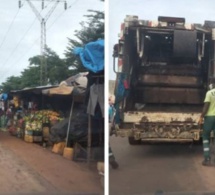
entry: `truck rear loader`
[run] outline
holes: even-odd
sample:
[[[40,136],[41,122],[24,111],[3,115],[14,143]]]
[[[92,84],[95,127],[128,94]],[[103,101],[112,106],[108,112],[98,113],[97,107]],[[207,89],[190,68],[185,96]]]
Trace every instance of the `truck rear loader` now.
[[[113,59],[113,66],[116,77],[115,89],[114,93],[116,98],[115,106],[116,110],[115,125],[116,123],[116,133],[118,136],[127,137],[130,144],[138,144],[142,142],[191,142],[200,140],[201,136],[201,129],[198,124],[198,120],[200,116],[203,106],[204,98],[210,83],[215,81],[215,22],[211,21],[205,21],[204,24],[187,24],[184,18],[159,16],[157,21],[141,20],[136,16],[127,16],[121,26],[121,30],[118,43],[114,46]]]

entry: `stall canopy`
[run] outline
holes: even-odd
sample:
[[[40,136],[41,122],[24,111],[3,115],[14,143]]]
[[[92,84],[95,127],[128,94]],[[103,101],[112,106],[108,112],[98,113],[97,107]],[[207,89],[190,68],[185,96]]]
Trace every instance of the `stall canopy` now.
[[[67,95],[71,94],[74,88],[73,86],[68,86],[64,83],[62,83],[57,87],[56,87],[48,89],[43,90],[42,93],[45,95],[52,95],[56,94],[61,95]]]
[[[88,73],[77,73],[79,74],[70,77],[64,81],[62,81],[59,85],[59,86],[52,88],[43,90],[42,93],[45,95],[70,95],[73,91],[74,95],[81,95],[85,93],[87,85],[87,77],[86,77]]]
[[[41,94],[42,91],[48,89],[56,87],[58,85],[48,85],[46,86],[31,87],[27,87],[23,89],[19,90],[12,90],[11,89],[10,94],[24,94],[28,93]]]

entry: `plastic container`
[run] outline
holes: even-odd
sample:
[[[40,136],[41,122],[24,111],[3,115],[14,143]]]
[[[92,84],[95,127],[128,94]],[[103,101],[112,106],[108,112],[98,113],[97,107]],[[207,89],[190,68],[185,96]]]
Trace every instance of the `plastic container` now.
[[[33,136],[31,135],[25,135],[24,138],[25,141],[31,143],[33,143],[34,139],[33,141]]]
[[[59,154],[63,154],[65,146],[65,142],[61,142],[54,144],[54,145],[52,149],[52,152],[55,153]]]
[[[43,134],[44,140],[48,140],[49,138],[49,132],[50,128],[48,126],[44,126],[42,130]]]
[[[72,160],[73,158],[73,148],[71,148],[65,147],[63,153],[63,157],[67,159]]]

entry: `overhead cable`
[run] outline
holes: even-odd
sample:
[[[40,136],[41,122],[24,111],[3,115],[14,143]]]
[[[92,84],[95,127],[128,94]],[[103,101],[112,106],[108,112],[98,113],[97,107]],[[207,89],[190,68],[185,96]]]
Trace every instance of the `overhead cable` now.
[[[10,58],[14,53],[19,45],[20,45],[21,41],[25,38],[25,36],[30,29],[33,25],[36,20],[36,17],[35,19],[30,27],[26,32],[22,38],[21,38],[19,42],[14,49],[10,55],[4,63],[2,67],[4,67]],[[30,50],[34,47],[36,42],[38,41],[40,37],[38,37],[33,43],[26,51],[23,56],[22,54],[21,57],[17,60],[19,61],[15,60],[16,64],[17,63],[25,56],[26,56],[27,52],[28,54]],[[47,29],[47,30],[51,28],[51,26],[53,26],[56,21],[62,16],[65,11],[62,11],[64,12],[60,12],[62,13],[58,15],[58,16],[51,24]],[[73,8],[71,7],[79,1],[80,0],[76,0],[68,6],[67,10],[71,8]],[[47,6],[54,0],[50,0],[50,1],[45,7],[45,8],[49,7]],[[0,77],[4,74],[6,73],[2,73],[1,75],[0,73]],[[8,70],[10,66],[8,66],[8,69],[6,70]]]
[[[0,49],[1,48],[6,39],[9,32],[17,16],[19,12],[19,8],[18,10],[11,22],[8,29],[5,34],[5,35],[0,45]]]

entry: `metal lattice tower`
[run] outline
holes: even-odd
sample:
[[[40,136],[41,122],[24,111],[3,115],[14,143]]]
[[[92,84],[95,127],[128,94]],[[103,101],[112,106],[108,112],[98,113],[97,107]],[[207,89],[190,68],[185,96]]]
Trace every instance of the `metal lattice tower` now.
[[[41,43],[40,47],[41,53],[41,61],[40,78],[40,84],[42,85],[46,85],[47,83],[47,65],[45,55],[45,50],[47,46],[46,43],[46,23],[49,18],[54,11],[57,6],[59,2],[64,2],[64,9],[67,9],[67,4],[65,0],[25,0],[29,5],[33,11],[40,22],[41,26]],[[31,1],[41,1],[42,5],[42,11],[44,8],[45,1],[53,2],[54,3],[50,9],[46,14],[45,17],[42,16]],[[19,0],[19,8],[23,7],[22,6],[22,4],[21,0]]]

